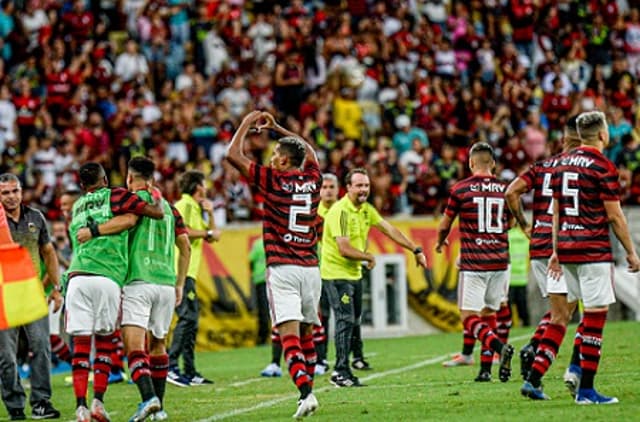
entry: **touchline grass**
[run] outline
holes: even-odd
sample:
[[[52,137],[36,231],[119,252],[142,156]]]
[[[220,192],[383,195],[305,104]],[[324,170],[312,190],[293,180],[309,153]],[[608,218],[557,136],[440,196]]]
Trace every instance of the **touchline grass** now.
[[[328,383],[328,374],[316,378],[314,390],[321,406],[309,421],[550,421],[574,420],[605,421],[640,421],[640,355],[638,351],[640,326],[638,322],[610,322],[605,328],[602,360],[595,385],[605,395],[618,396],[620,404],[605,406],[579,406],[574,404],[562,382],[562,376],[570,357],[575,326],[570,326],[557,360],[543,381],[545,391],[553,400],[545,402],[535,402],[520,396],[519,358],[514,358],[512,379],[506,383],[500,383],[494,366],[494,382],[477,384],[473,380],[480,367],[443,368],[441,362],[461,348],[462,338],[460,333],[388,339],[365,340],[365,353],[373,355],[369,360],[374,370],[356,373],[367,387],[337,389]],[[289,420],[296,409],[297,393],[285,371],[282,378],[263,378],[258,374],[270,360],[271,352],[269,346],[216,352],[198,353],[197,366],[205,376],[216,381],[213,386],[179,388],[168,384],[165,407],[172,421],[256,421]],[[139,400],[136,386],[124,383],[110,386],[104,402],[114,422],[125,421],[134,413]],[[64,385],[64,374],[53,377],[54,388],[53,403],[62,413],[62,420],[73,420],[75,407],[72,387]],[[511,337],[518,352],[532,333],[531,328],[512,329]],[[9,420],[3,407],[0,411],[0,420]],[[479,348],[476,343],[476,363]]]

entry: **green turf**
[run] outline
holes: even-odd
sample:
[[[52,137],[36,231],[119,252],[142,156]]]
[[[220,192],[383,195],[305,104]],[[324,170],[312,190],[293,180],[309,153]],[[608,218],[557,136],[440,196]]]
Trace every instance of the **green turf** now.
[[[596,387],[604,394],[617,396],[621,403],[609,406],[578,406],[573,403],[562,382],[562,375],[570,355],[573,326],[569,328],[567,339],[556,362],[545,378],[545,390],[553,400],[546,402],[534,402],[520,396],[519,360],[514,358],[514,377],[507,383],[497,382],[497,368],[493,368],[495,381],[488,384],[473,383],[478,367],[442,368],[441,361],[461,347],[460,333],[364,341],[366,353],[371,354],[370,362],[374,370],[356,373],[367,386],[362,388],[334,388],[328,383],[328,374],[317,378],[315,389],[321,407],[310,421],[343,421],[356,420],[379,421],[471,420],[476,421],[558,421],[562,420],[617,421],[640,420],[640,356],[637,352],[640,325],[636,322],[619,322],[607,324],[600,371],[596,379]],[[288,377],[265,379],[257,375],[270,359],[269,346],[212,353],[200,353],[197,357],[198,369],[206,376],[215,379],[214,386],[183,388],[167,386],[166,409],[173,421],[219,420],[244,421],[289,420],[297,407],[295,388]],[[113,421],[125,421],[134,412],[139,399],[135,385],[119,384],[110,387],[106,397],[106,407],[111,412]],[[64,376],[58,374],[54,379],[54,403],[63,413],[63,420],[73,420],[74,402],[72,388],[64,385]],[[519,350],[531,332],[530,328],[512,330],[513,345]],[[8,420],[3,408],[0,412],[0,420]]]

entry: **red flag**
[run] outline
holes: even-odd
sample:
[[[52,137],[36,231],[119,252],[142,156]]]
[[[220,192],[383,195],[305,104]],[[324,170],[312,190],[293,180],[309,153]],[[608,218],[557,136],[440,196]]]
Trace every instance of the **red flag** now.
[[[4,209],[0,205],[0,330],[27,324],[37,320],[47,315],[48,309],[42,284],[39,279],[28,251],[12,241]]]

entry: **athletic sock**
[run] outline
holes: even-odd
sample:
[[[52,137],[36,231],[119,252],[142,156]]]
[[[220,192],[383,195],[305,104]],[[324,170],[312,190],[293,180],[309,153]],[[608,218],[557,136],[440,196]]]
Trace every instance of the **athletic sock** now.
[[[493,363],[494,352],[487,343],[482,343],[481,347],[480,362],[481,367],[482,371],[487,372],[491,372],[491,368]],[[497,322],[497,318],[495,313],[490,315],[480,317],[484,323],[495,333]]]
[[[505,345],[508,341],[510,330],[512,326],[512,316],[511,307],[507,304],[505,305],[501,305],[500,310],[496,313],[497,323],[495,332],[498,337]]]
[[[607,316],[607,312],[599,312],[585,311],[583,317],[583,333],[580,348],[582,375],[580,385],[580,389],[588,389],[593,388],[594,378],[598,368],[601,354],[601,350],[603,335],[603,331]]]
[[[491,329],[489,325],[476,315],[473,315],[468,317],[464,320],[463,325],[474,337],[480,341],[483,346],[490,348],[497,353],[501,353],[503,344]]]
[[[116,330],[111,337],[112,347],[111,362],[111,372],[114,373],[122,372],[124,369],[123,359],[124,357],[124,344],[122,339],[121,330]]]
[[[536,355],[532,367],[531,373],[529,380],[534,387],[538,388],[541,384],[541,380],[555,359],[563,339],[566,332],[566,326],[550,323],[546,329],[536,352]]]
[[[279,366],[280,366],[281,359],[283,351],[282,341],[279,333],[277,328],[273,327],[272,332],[272,362]]]
[[[284,354],[290,376],[301,394],[301,399],[306,398],[311,391],[311,379],[306,370],[305,358],[301,350],[300,337],[295,335],[282,336],[282,343],[284,350]]]
[[[551,312],[547,311],[543,316],[540,321],[533,336],[532,337],[529,343],[536,351],[545,331],[549,324],[551,320]]]
[[[72,374],[74,393],[76,398],[77,406],[86,406],[86,399],[88,384],[88,380],[90,368],[91,336],[74,336],[73,340],[74,346],[72,361]]]
[[[464,355],[471,356],[473,353],[474,348],[476,339],[475,338],[471,332],[465,327],[463,331],[463,343],[462,354]]]
[[[168,374],[169,362],[168,354],[160,355],[151,355],[149,358],[150,372],[154,390],[156,395],[162,403],[164,397],[166,385],[166,379]]]
[[[59,359],[68,363],[71,363],[72,359],[71,358],[71,352],[68,346],[60,336],[56,335],[50,335],[50,339],[51,351]]]
[[[584,326],[582,320],[581,320],[576,330],[574,339],[572,355],[571,360],[572,365],[580,366],[580,348],[582,341]]]
[[[94,397],[102,401],[108,385],[108,380],[112,364],[111,357],[113,352],[112,347],[112,336],[107,336],[95,335],[95,346],[96,350],[93,367],[94,369],[94,379],[93,383]]]
[[[310,378],[311,379],[310,386],[313,387],[313,380],[315,372],[315,368],[317,361],[317,354],[315,349],[314,336],[312,335],[305,335],[300,338],[301,349],[305,359],[306,371]]]
[[[131,351],[128,355],[129,370],[131,374],[131,378],[138,388],[143,402],[148,400],[155,396],[153,385],[151,378],[151,373],[149,365],[149,358],[145,351],[140,350],[136,351]]]

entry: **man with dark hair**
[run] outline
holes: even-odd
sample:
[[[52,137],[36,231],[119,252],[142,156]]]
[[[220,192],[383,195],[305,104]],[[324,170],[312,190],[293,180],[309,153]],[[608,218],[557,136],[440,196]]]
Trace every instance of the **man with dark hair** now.
[[[11,420],[20,420],[25,419],[24,409],[26,396],[18,376],[17,356],[19,330],[24,330],[32,356],[30,360],[31,370],[31,394],[29,399],[32,409],[32,419],[54,419],[60,417],[60,412],[54,408],[50,401],[52,394],[50,376],[51,364],[50,360],[51,348],[49,337],[49,318],[46,316],[25,326],[0,330],[0,381],[3,399]],[[35,270],[39,272],[42,257],[46,270],[46,277],[52,287],[48,300],[53,303],[53,310],[57,311],[62,305],[60,290],[57,256],[49,235],[45,219],[40,211],[22,204],[22,190],[20,181],[14,174],[7,173],[0,175],[0,200],[5,211],[12,239],[29,251]]]
[[[271,317],[280,334],[290,376],[300,392],[295,418],[305,417],[314,413],[318,406],[318,402],[313,393],[313,379],[317,357],[313,343],[312,326],[319,325],[318,308],[321,291],[321,285],[316,248],[317,240],[317,210],[320,199],[319,192],[322,178],[317,158],[313,149],[306,141],[279,125],[269,113],[254,111],[245,116],[230,144],[227,159],[236,168],[259,190],[266,195],[263,223],[263,234],[268,270],[267,287],[269,294]],[[244,141],[249,129],[271,129],[285,136],[278,141],[273,153],[270,167],[265,167],[250,160],[244,153]]]
[[[567,297],[567,286],[564,276],[556,280],[551,279],[547,274],[548,261],[553,251],[552,242],[552,222],[553,218],[551,179],[555,167],[560,163],[560,159],[571,150],[581,145],[577,130],[575,116],[568,119],[564,130],[563,145],[563,152],[535,163],[508,186],[505,196],[508,204],[519,225],[531,238],[529,251],[530,259],[531,276],[538,286],[543,298],[549,297],[550,309],[542,317],[531,339],[520,351],[521,367],[521,376],[527,381],[539,346],[546,330],[550,325],[562,323],[558,318],[570,319],[577,305],[577,299]],[[579,381],[577,373],[580,366],[579,345],[582,334],[582,324],[579,325],[576,331],[576,339],[569,369],[565,375],[565,382],[574,395]],[[533,206],[533,224],[529,223],[525,217],[520,198],[524,194],[534,189]],[[569,307],[570,311],[567,315],[555,311],[556,319],[551,319],[553,306]],[[532,390],[526,395],[535,399],[538,391]]]
[[[506,183],[493,176],[495,162],[492,148],[488,143],[480,142],[473,145],[469,155],[469,166],[472,172],[471,176],[453,185],[443,217],[438,229],[436,252],[441,253],[455,218],[459,216],[461,242],[459,262],[459,296],[458,300],[464,329],[476,339],[480,341],[485,349],[490,349],[488,356],[492,357],[494,353],[500,353],[499,368],[499,377],[502,382],[508,381],[511,375],[511,361],[514,350],[512,345],[502,342],[496,334],[496,311],[500,310],[500,305],[508,290],[508,278],[509,253],[508,230],[510,225],[508,209],[505,209],[504,193],[506,189]],[[474,381],[481,382],[491,381],[491,369],[493,358],[482,360],[479,374]]]
[[[396,243],[413,253],[417,264],[425,268],[427,264],[423,249],[415,244],[396,228],[382,218],[374,206],[367,202],[370,192],[370,179],[365,169],[357,168],[350,171],[346,177],[347,194],[333,204],[324,217],[321,257],[321,274],[328,300],[335,315],[336,365],[329,381],[334,385],[340,387],[361,386],[358,378],[353,375],[349,366],[349,354],[354,351],[354,362],[365,362],[362,352],[362,343],[360,335],[360,320],[362,312],[362,262],[366,261],[368,270],[375,266],[375,256],[366,251],[369,229],[373,226]]]
[[[557,281],[564,273],[567,287],[567,299],[558,305],[551,304],[551,318],[558,324],[549,325],[544,334],[537,352],[529,379],[521,388],[521,393],[535,399],[549,399],[542,391],[541,380],[556,356],[565,334],[570,310],[566,303],[582,299],[584,307],[582,322],[583,334],[579,347],[580,359],[579,385],[575,394],[575,404],[618,404],[618,398],[601,395],[594,389],[594,380],[600,361],[603,333],[609,305],[616,301],[613,288],[614,268],[610,236],[610,228],[626,250],[630,272],[640,271],[640,261],[629,233],[628,228],[620,203],[620,184],[616,166],[603,155],[602,151],[609,143],[608,125],[604,113],[597,111],[581,113],[577,119],[577,131],[583,144],[564,155],[554,170],[551,182],[553,193],[553,252],[549,260],[549,271],[552,278]]]
[[[166,350],[165,342],[175,306],[180,304],[190,255],[190,246],[186,228],[178,211],[164,199],[159,199],[164,213],[163,220],[154,220],[147,217],[138,218],[138,224],[129,232],[129,249],[128,272],[123,289],[121,326],[132,379],[138,387],[142,400],[135,415],[130,420],[135,422],[142,421],[152,413],[155,420],[163,420],[168,418],[162,407],[169,360]],[[154,162],[145,157],[135,157],[128,162],[127,187],[146,202],[153,201],[150,191],[153,187]],[[113,219],[98,226],[101,232],[108,231]],[[81,229],[84,239],[90,239],[89,229]],[[146,349],[145,334],[149,331],[149,353]],[[174,245],[178,246],[177,272]]]
[[[199,307],[196,292],[196,282],[202,257],[203,241],[211,243],[220,239],[220,231],[216,229],[213,211],[213,203],[206,198],[205,176],[201,171],[191,170],[184,173],[178,183],[183,196],[174,205],[183,218],[191,245],[191,252],[189,264],[182,295],[183,300],[177,307],[176,311],[178,320],[173,332],[171,346],[169,350],[169,369],[167,381],[177,386],[182,387],[212,384],[211,380],[207,379],[197,372],[195,364],[195,344],[198,327]],[[182,354],[184,370],[180,371],[178,361]],[[206,213],[206,218],[202,217]]]
[[[120,306],[121,287],[127,276],[129,250],[127,230],[135,225],[137,216],[143,215],[158,219],[165,215],[158,205],[151,205],[123,188],[109,188],[106,174],[100,164],[89,162],[79,169],[80,182],[86,193],[74,203],[69,230],[74,252],[68,272],[66,311],[66,331],[73,339],[72,376],[77,409],[76,416],[78,421],[109,420],[103,401],[111,368],[112,336],[116,328]],[[94,399],[89,410],[86,399],[89,372],[91,368],[90,359],[93,336],[95,343],[95,356],[93,364],[94,378]],[[80,244],[79,232],[88,226],[91,239]],[[109,228],[100,228],[100,224],[114,218]]]

